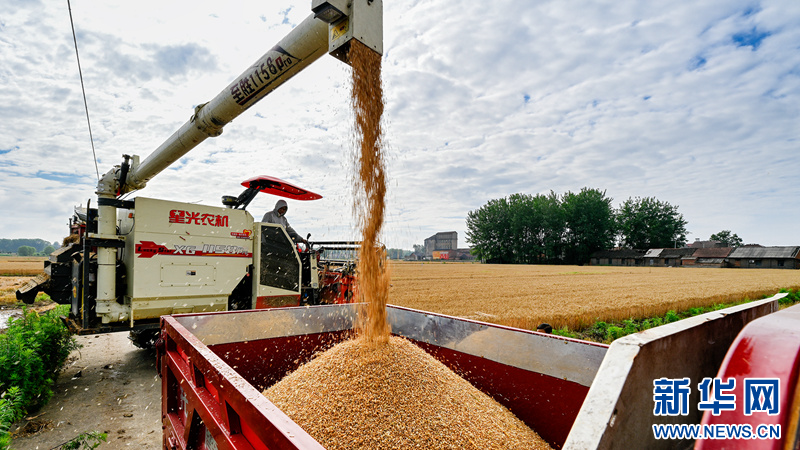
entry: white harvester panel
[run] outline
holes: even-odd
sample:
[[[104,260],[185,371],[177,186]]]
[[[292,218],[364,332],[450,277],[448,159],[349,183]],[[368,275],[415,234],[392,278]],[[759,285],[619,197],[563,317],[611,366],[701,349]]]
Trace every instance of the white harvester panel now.
[[[137,197],[134,210],[120,210],[120,234],[127,235],[124,257],[128,285],[126,303],[130,302],[133,320],[156,318],[165,314],[226,310],[229,295],[245,275],[253,259],[253,218],[247,211]]]

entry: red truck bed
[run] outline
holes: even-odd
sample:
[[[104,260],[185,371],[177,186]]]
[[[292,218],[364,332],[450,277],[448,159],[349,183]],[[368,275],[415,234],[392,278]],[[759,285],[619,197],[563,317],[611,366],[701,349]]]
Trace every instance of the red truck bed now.
[[[176,315],[162,317],[162,338],[159,366],[162,380],[163,445],[165,449],[205,448],[210,449],[322,449],[318,443],[263,396],[261,392],[319,352],[352,335],[356,305],[329,305],[265,310]],[[394,334],[408,338],[477,387],[508,408],[552,445],[562,446],[609,346],[390,306],[388,316]]]

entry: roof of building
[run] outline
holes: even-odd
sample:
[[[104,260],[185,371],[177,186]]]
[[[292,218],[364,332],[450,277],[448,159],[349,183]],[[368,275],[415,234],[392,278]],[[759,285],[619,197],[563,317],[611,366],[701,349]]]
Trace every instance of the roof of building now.
[[[662,250],[658,257],[663,258],[672,258],[692,256],[697,249],[693,248],[667,248]]]
[[[697,248],[692,256],[696,258],[723,258],[727,257],[731,252],[734,249],[730,247],[725,247],[711,248],[705,247],[707,248]]]
[[[656,249],[649,249],[644,256],[646,258],[655,258],[659,257],[659,256],[664,249],[658,248]]]
[[[450,239],[457,238],[457,232],[455,231],[451,231],[447,232],[438,232],[435,234],[424,240],[439,239]]]
[[[603,250],[597,251],[591,254],[591,258],[642,258],[646,252],[645,250],[629,249],[613,249],[611,250]]]
[[[742,258],[771,258],[786,259],[797,258],[800,247],[796,246],[791,246],[787,247],[740,247],[736,248],[730,253],[728,257],[737,259]]]

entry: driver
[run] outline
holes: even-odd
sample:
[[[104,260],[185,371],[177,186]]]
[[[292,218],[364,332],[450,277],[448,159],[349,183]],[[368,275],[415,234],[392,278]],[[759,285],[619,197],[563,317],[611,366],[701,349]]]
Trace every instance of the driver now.
[[[300,236],[289,224],[285,216],[288,209],[288,206],[285,200],[281,199],[277,201],[273,210],[266,213],[262,218],[261,222],[277,224],[282,225],[292,239],[298,243],[302,242],[306,248],[309,248],[308,241]]]

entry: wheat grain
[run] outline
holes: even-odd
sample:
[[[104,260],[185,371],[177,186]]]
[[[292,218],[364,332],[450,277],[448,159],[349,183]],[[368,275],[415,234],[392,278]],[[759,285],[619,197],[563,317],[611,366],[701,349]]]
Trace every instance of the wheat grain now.
[[[409,341],[392,336],[386,345],[375,346],[362,337],[336,345],[265,391],[264,395],[327,449],[549,449],[549,445],[504,407],[477,389]]]

